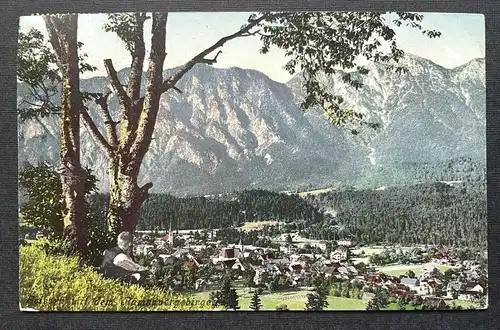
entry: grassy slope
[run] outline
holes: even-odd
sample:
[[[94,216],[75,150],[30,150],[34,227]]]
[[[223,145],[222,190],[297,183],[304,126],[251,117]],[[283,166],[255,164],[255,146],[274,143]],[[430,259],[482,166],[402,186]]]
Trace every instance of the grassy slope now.
[[[32,245],[20,248],[20,302],[22,306],[36,309],[42,311],[157,311],[180,310],[208,310],[212,309],[207,301],[196,300],[180,295],[168,293],[159,289],[148,289],[139,287],[135,285],[125,285],[103,277],[90,268],[80,268],[76,258],[49,255],[39,246]]]
[[[388,275],[395,276],[403,275],[409,271],[410,269],[414,272],[416,276],[422,275],[424,270],[422,266],[421,265],[412,267],[408,267],[402,264],[400,268],[396,267],[398,266],[380,267],[379,269]],[[444,272],[448,269],[452,267],[450,266],[439,266],[440,272]]]
[[[287,305],[290,310],[304,310],[307,299],[307,294],[312,291],[300,290],[291,290],[280,292],[267,294],[263,294],[260,296],[262,304],[262,310],[275,310],[276,307],[280,305]],[[340,297],[328,296],[327,300],[328,304],[326,310],[332,311],[349,310],[365,310],[366,306],[366,303],[360,299]],[[249,310],[251,299],[253,294],[247,289],[238,288],[237,291],[239,299],[240,310]],[[452,302],[465,308],[475,305],[471,302],[459,300],[451,300],[446,302],[451,306]],[[209,291],[196,293],[193,296],[197,299],[208,299],[210,292]],[[395,311],[399,310],[399,307],[397,303],[390,303],[384,310]],[[409,311],[418,309],[411,305],[407,305],[405,310]]]
[[[287,305],[290,310],[304,310],[307,299],[307,295],[311,291],[301,290],[292,290],[275,293],[263,294],[260,296],[263,307],[261,308],[264,310],[275,310],[276,307],[283,304]],[[359,299],[329,296],[327,300],[329,304],[326,310],[365,310],[365,303]],[[248,289],[237,289],[239,300],[240,310],[248,310],[250,305],[251,299],[254,293],[250,293]],[[210,292],[200,292],[193,295],[198,299],[208,299]]]

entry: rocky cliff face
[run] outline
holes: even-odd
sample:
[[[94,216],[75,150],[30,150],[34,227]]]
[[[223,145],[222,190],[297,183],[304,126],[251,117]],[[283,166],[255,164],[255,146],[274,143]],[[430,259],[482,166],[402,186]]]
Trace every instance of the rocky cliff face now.
[[[199,64],[177,84],[184,94],[171,91],[163,96],[153,141],[142,168],[140,181],[153,181],[155,192],[200,194],[221,192],[256,187],[285,190],[305,185],[334,185],[340,183],[355,184],[361,175],[378,166],[389,166],[396,162],[437,162],[463,156],[469,156],[483,163],[485,158],[485,84],[484,59],[477,59],[450,71],[424,59],[409,54],[403,62],[410,72],[401,76],[378,65],[371,65],[369,74],[363,78],[364,87],[357,91],[345,85],[335,76],[323,77],[325,83],[336,93],[345,97],[345,105],[366,113],[369,119],[382,123],[379,131],[362,131],[357,137],[344,130],[330,126],[318,110],[302,113],[299,106],[302,94],[300,75],[285,84],[277,83],[258,71],[235,68],[219,69]],[[54,162],[58,159],[57,118],[51,118],[19,124],[19,163],[43,160]],[[84,163],[92,167],[102,179],[101,188],[106,189],[105,159],[84,128],[82,128],[82,155]],[[108,89],[106,78],[98,77],[82,81],[82,90],[101,91]],[[18,95],[19,101],[26,95],[21,85]],[[116,108],[116,100],[111,96],[111,108]],[[95,108],[91,108],[94,118],[100,118]]]

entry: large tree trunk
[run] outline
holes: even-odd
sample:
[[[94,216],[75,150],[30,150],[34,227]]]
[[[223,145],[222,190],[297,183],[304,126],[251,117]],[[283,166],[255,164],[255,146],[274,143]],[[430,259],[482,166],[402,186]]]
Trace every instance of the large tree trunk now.
[[[65,233],[69,235],[71,248],[79,252],[84,252],[87,247],[87,238],[85,212],[85,193],[86,171],[82,169],[80,161],[80,112],[82,104],[79,82],[79,65],[77,35],[78,15],[51,15],[44,17],[50,40],[56,54],[62,81],[60,116],[60,152],[61,170],[62,192],[66,207],[66,212],[64,220]]]
[[[146,17],[141,14],[134,14],[135,22],[133,46],[131,50],[132,62],[127,92],[123,87],[110,59],[104,61],[105,66],[114,92],[119,100],[122,111],[122,117],[120,123],[120,137],[116,136],[115,128],[111,127],[107,129],[108,138],[112,152],[108,153],[108,175],[110,183],[110,204],[108,218],[109,226],[115,236],[124,230],[133,233],[137,224],[141,205],[148,196],[148,191],[152,186],[152,182],[140,187],[137,183],[140,167],[151,142],[153,132],[161,94],[159,87],[163,81],[162,77],[165,54],[166,23],[168,14],[164,13],[153,13],[152,18],[152,41],[147,78],[146,94],[141,98],[140,90],[145,52],[143,37],[143,27]],[[101,107],[106,118],[109,114],[106,102],[102,102]]]
[[[217,57],[221,52],[220,50],[213,59],[205,58],[234,38],[251,35],[249,31],[268,16],[264,15],[250,22],[235,33],[222,38],[187,62],[176,74],[165,80],[163,76],[163,69],[166,53],[166,33],[167,13],[152,13],[151,17],[144,14],[123,14],[123,18],[132,22],[131,36],[126,39],[120,38],[127,43],[132,59],[127,90],[124,89],[124,84],[120,81],[111,59],[105,59],[104,63],[113,93],[120,103],[121,114],[119,134],[108,110],[107,97],[109,93],[103,98],[97,100],[105,120],[107,135],[107,139],[104,138],[86,112],[82,112],[83,118],[90,131],[108,158],[108,175],[110,183],[110,205],[108,219],[110,230],[116,235],[123,231],[133,232],[137,224],[141,205],[148,196],[148,190],[152,187],[152,183],[148,183],[140,188],[137,184],[139,170],[144,157],[150,147],[159,109],[160,98],[162,94],[172,89],[178,92],[182,93],[176,86],[177,82],[198,63],[205,63],[210,65],[217,62]],[[152,19],[151,32],[151,45],[149,56],[145,94],[141,97],[141,86],[145,54],[144,35],[144,23],[148,18]]]
[[[115,238],[121,232],[125,231],[133,233],[137,224],[139,217],[139,211],[142,204],[148,197],[148,191],[153,184],[149,183],[142,187],[138,187],[137,180],[139,171],[139,167],[125,163],[122,159],[111,159],[108,164],[108,173],[110,184],[110,195],[108,219],[109,228],[113,233]]]

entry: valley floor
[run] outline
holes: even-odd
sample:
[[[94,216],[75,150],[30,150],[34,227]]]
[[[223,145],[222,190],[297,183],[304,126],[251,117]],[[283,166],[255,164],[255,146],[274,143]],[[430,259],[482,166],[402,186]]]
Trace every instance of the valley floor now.
[[[277,306],[285,305],[291,310],[299,311],[304,310],[307,300],[307,295],[313,291],[307,290],[287,290],[274,293],[264,293],[260,296],[262,305],[262,310],[275,310]],[[329,305],[324,310],[331,311],[343,311],[366,310],[366,304],[363,300],[354,298],[336,297],[330,295],[327,299]],[[253,292],[246,288],[238,288],[237,291],[239,298],[239,302],[240,310],[249,310]],[[451,306],[454,303],[465,308],[473,306],[479,308],[475,304],[469,301],[457,300],[450,300],[446,302]],[[203,300],[208,300],[211,291],[205,291],[193,294],[195,298]],[[383,310],[398,310],[399,308],[397,303],[391,303]],[[406,309],[411,311],[415,308],[411,305],[407,305]]]

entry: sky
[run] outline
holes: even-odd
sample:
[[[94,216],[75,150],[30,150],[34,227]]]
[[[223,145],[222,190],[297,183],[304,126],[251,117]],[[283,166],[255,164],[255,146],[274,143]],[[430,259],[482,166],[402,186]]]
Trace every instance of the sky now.
[[[436,39],[429,39],[416,30],[409,28],[394,28],[399,47],[406,52],[426,58],[446,68],[456,67],[476,58],[485,56],[485,29],[484,16],[479,14],[424,13],[423,28],[439,30],[443,35]],[[164,68],[170,68],[179,66],[224,36],[235,32],[245,23],[250,13],[170,13],[167,22],[167,55]],[[79,19],[78,39],[85,44],[83,49],[88,55],[88,62],[97,67],[99,71],[83,76],[105,75],[103,59],[112,58],[114,65],[117,70],[130,66],[130,56],[121,40],[113,33],[103,32],[103,26],[107,19],[106,14],[80,14]],[[242,37],[229,42],[222,48],[223,52],[218,58],[218,62],[215,67],[227,68],[235,66],[243,68],[259,70],[267,75],[272,79],[284,83],[292,77],[282,68],[287,61],[282,50],[274,48],[266,55],[259,54],[260,40],[256,37]],[[20,30],[24,32],[34,27],[46,34],[44,23],[40,16],[26,16],[20,18]],[[150,43],[149,25],[146,25],[145,39],[147,50]]]

